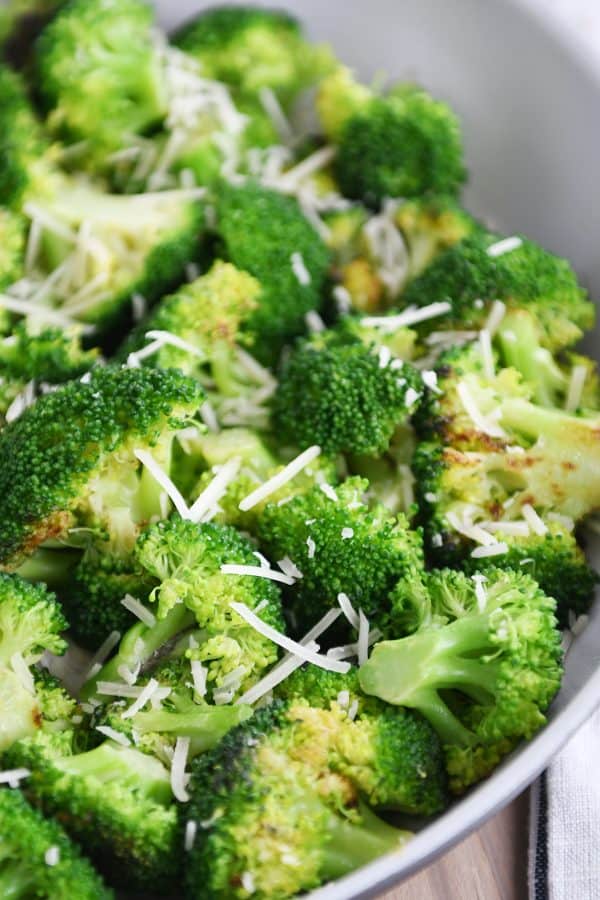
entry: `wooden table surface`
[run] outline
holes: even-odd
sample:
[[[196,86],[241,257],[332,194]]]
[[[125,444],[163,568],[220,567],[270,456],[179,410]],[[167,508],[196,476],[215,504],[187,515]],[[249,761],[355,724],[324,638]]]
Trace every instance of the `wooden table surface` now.
[[[380,900],[527,900],[527,793],[525,793],[475,833],[427,868],[380,898]]]

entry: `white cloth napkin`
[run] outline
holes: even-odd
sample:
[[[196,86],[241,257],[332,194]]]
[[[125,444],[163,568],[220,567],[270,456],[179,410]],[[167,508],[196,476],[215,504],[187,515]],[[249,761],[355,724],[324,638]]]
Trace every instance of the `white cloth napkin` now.
[[[600,900],[600,711],[598,711],[575,735],[532,788],[531,799],[529,868],[529,884],[530,900]]]

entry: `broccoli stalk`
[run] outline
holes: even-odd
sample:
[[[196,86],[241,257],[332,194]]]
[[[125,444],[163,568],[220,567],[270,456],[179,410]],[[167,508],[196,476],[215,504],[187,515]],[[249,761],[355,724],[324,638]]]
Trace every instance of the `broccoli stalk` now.
[[[359,803],[357,821],[352,821],[331,814],[326,826],[328,838],[325,844],[321,872],[324,881],[342,877],[388,853],[400,851],[405,842],[412,836],[410,832],[400,830],[380,818],[363,803]]]
[[[421,584],[413,579],[402,586],[406,602],[424,606],[420,628],[405,638],[377,643],[368,661],[359,669],[360,684],[364,691],[391,703],[419,710],[435,728],[445,746],[452,789],[461,792],[471,783],[487,775],[521,738],[529,739],[545,722],[544,712],[561,683],[560,635],[556,626],[555,601],[544,594],[529,576],[490,568],[478,583],[463,573],[442,569],[425,576]]]

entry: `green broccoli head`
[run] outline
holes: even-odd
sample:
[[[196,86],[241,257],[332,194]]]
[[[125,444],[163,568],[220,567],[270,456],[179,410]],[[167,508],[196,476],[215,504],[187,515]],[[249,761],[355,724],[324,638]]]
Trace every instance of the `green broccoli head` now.
[[[426,605],[421,626],[410,636],[377,644],[359,674],[361,689],[390,703],[419,710],[435,728],[445,746],[451,789],[460,793],[473,783],[486,776],[521,739],[530,739],[545,723],[544,713],[560,684],[562,671],[560,637],[554,613],[555,601],[544,594],[529,575],[490,568],[483,579],[477,581],[460,571],[437,570],[412,581],[413,594],[418,593],[417,602]],[[410,597],[412,584],[406,584],[405,593]]]
[[[36,668],[28,675],[25,669],[13,662],[12,666],[0,665],[0,752],[3,753],[17,741],[35,736],[40,730],[51,732],[59,731],[69,726],[71,720],[78,712],[77,702],[67,694],[61,684],[41,669]]]
[[[140,525],[161,512],[160,489],[151,474],[143,467],[134,453],[140,449],[149,451],[160,465],[168,466],[174,433],[188,422],[203,399],[198,385],[178,372],[148,369],[119,369],[108,367],[94,370],[88,380],[71,382],[44,396],[0,433],[0,457],[2,461],[0,556],[5,567],[14,567],[46,539],[64,537],[75,525],[86,526],[108,534],[125,551],[133,544]]]
[[[244,330],[255,338],[254,353],[263,362],[272,362],[285,341],[304,331],[304,317],[307,312],[320,308],[329,262],[329,254],[322,240],[303,215],[295,199],[287,197],[248,181],[243,187],[224,186],[219,192],[217,207],[217,233],[222,245],[222,254],[238,268],[247,271],[260,282],[262,290],[258,298],[258,307],[245,323]]]
[[[357,84],[348,70],[338,70],[323,81],[317,105],[324,131],[339,145],[334,164],[334,173],[344,195],[376,207],[386,198],[413,197],[429,192],[455,195],[465,179],[461,133],[457,117],[446,104],[431,97],[426,91],[413,85],[398,85],[385,96],[380,96]]]
[[[390,624],[389,617],[388,595],[396,580],[411,566],[421,567],[423,562],[421,534],[409,529],[407,519],[402,515],[395,517],[382,505],[366,506],[363,497],[369,482],[359,478],[350,478],[334,489],[318,486],[282,505],[272,503],[267,505],[259,520],[258,533],[262,544],[273,559],[290,558],[303,574],[289,591],[286,608],[293,611],[300,624],[312,624],[320,617],[327,606],[335,606],[338,594],[345,593],[357,609],[361,608],[373,627],[377,626],[385,631]]]
[[[44,813],[62,822],[68,833],[101,869],[111,873],[111,881],[130,890],[172,890],[178,867],[178,847],[176,841],[176,814],[172,802],[169,772],[158,760],[131,747],[107,741],[90,750],[78,753],[76,733],[71,730],[58,733],[40,733],[34,738],[27,738],[14,744],[3,757],[9,766],[30,768],[32,774],[23,785],[27,799]]]
[[[149,356],[139,355],[142,363],[162,368],[176,367],[196,379],[206,388],[208,400],[218,419],[225,424],[232,418],[243,415],[243,409],[263,410],[258,422],[263,425],[268,415],[261,402],[253,400],[274,380],[240,345],[251,344],[251,337],[243,332],[243,323],[249,321],[257,308],[261,287],[254,277],[228,263],[216,261],[208,272],[161,301],[155,309],[128,338],[119,352],[120,359],[132,361],[143,348],[164,336],[167,341]]]
[[[424,196],[408,200],[400,205],[395,216],[395,222],[405,241],[410,263],[409,278],[413,279],[419,276],[443,252],[466,238],[478,233],[482,226],[450,195],[429,194]]]
[[[289,897],[347,873],[386,852],[399,848],[408,836],[378,819],[364,803],[357,804],[357,792],[349,779],[331,770],[310,725],[302,717],[303,708],[298,704],[274,704],[231,732],[214,751],[192,762],[191,802],[180,810],[180,824],[183,831],[187,821],[206,822],[208,827],[198,832],[186,866],[186,884],[191,894],[203,891],[216,898],[246,897],[251,893],[260,898]]]
[[[81,329],[76,326],[64,330],[54,327],[43,328],[39,330],[34,329],[29,322],[18,322],[12,330],[12,334],[0,340],[0,412],[5,415],[15,399],[26,387],[29,382],[53,385],[62,383],[82,375],[98,361],[98,350],[94,348],[87,350],[83,350]]]
[[[299,22],[287,13],[253,6],[223,6],[208,9],[178,30],[173,37],[174,44],[199,61],[206,76],[224,82],[243,97],[251,97],[266,89],[273,91],[284,105],[289,104],[299,92],[317,81],[331,65],[332,55],[327,47],[312,45],[306,41]]]
[[[48,114],[48,124],[55,133],[70,140],[88,142],[92,156],[98,154],[101,158],[122,146],[127,135],[142,133],[163,118],[167,107],[159,46],[153,34],[153,14],[150,6],[141,0],[68,0],[44,29],[35,44],[34,69],[40,98]]]
[[[406,423],[423,391],[421,377],[412,367],[391,356],[390,349],[384,357],[380,347],[365,344],[354,334],[346,330],[319,333],[298,345],[282,365],[278,387],[273,400],[273,425],[280,438],[303,448],[316,444],[329,454],[341,453],[379,455],[388,448],[397,427]]]
[[[279,685],[276,691],[277,696],[294,704],[302,713],[296,717],[315,731],[315,745],[321,747],[330,768],[349,779],[373,807],[399,811],[416,815],[430,815],[444,808],[446,799],[446,780],[442,747],[433,729],[420,715],[404,709],[397,709],[363,693],[360,688],[357,669],[343,675],[309,665],[298,670]]]
[[[163,688],[168,689],[168,694],[157,707],[144,708],[124,719],[123,714],[132,701],[126,700],[115,700],[104,707],[97,707],[95,721],[123,734],[136,743],[137,749],[158,757],[168,768],[178,739],[189,738],[188,760],[215,747],[228,731],[253,715],[251,707],[243,704],[210,704],[196,691],[193,682],[194,662],[183,656],[175,656],[153,668],[151,673],[137,679],[136,684],[141,690],[152,678]]]
[[[191,656],[206,665],[209,690],[228,688],[233,695],[248,688],[262,671],[277,660],[277,649],[272,642],[260,634],[231,608],[232,602],[243,603],[252,610],[261,605],[260,616],[263,621],[279,630],[284,629],[279,591],[274,582],[251,575],[226,574],[220,570],[226,565],[257,565],[257,559],[250,542],[235,529],[228,526],[209,523],[199,525],[178,518],[152,526],[140,536],[136,549],[136,556],[141,567],[160,582],[150,595],[150,601],[155,604],[158,621],[166,619],[175,606],[182,606],[192,613],[202,634],[197,647],[189,651]]]
[[[0,853],[0,893],[5,897],[76,897],[82,900],[113,900],[113,893],[104,884],[89,862],[56,821],[46,819],[30,806],[19,791],[5,788],[0,791],[0,831],[2,838]]]
[[[123,556],[104,546],[105,541],[97,540],[89,545],[71,573],[66,584],[60,587],[59,592],[69,623],[70,632],[77,643],[94,652],[113,631],[124,633],[136,622],[135,617],[121,602],[127,594],[141,600],[146,600],[156,581],[141,569],[128,553]]]
[[[41,228],[40,278],[50,275],[61,265],[66,277],[61,280],[62,287],[52,287],[49,299],[67,315],[96,326],[97,331],[104,333],[129,320],[132,297],[137,294],[151,305],[183,280],[187,264],[197,259],[200,253],[204,222],[204,208],[192,197],[169,192],[121,196],[104,193],[89,182],[64,179],[59,189],[43,198],[33,197],[34,204],[28,208],[32,218]],[[45,225],[48,221],[57,223],[53,230]]]
[[[412,282],[403,295],[405,305],[427,306],[433,302],[447,300],[451,305],[451,310],[443,319],[443,326],[450,328],[479,329],[485,325],[492,301],[501,300],[510,311],[525,309],[534,315],[541,332],[542,345],[553,351],[573,345],[594,322],[594,307],[579,284],[575,274],[567,261],[548,252],[535,243],[519,235],[509,239],[508,247],[503,251],[501,237],[482,231],[463,240],[440,255],[421,276]],[[437,328],[441,320],[433,320]]]
[[[54,595],[46,590],[44,586],[31,584],[17,575],[0,574],[0,665],[11,666],[15,653],[28,665],[37,662],[46,650],[56,654],[62,654],[67,647],[62,635],[68,626]]]

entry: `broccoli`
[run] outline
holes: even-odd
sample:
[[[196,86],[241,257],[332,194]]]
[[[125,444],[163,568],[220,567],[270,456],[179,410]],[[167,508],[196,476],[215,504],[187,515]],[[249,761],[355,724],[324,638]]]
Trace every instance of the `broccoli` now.
[[[206,388],[208,400],[219,420],[226,425],[243,420],[245,413],[255,426],[266,426],[269,416],[261,398],[275,385],[272,376],[253,359],[243,345],[248,345],[251,351],[252,338],[242,331],[243,323],[249,320],[257,307],[261,286],[252,276],[228,263],[216,261],[208,272],[164,299],[158,305],[125,342],[119,353],[121,359],[137,360],[137,353],[142,350],[139,359],[145,364],[165,368],[178,368],[199,381]],[[160,341],[162,335],[166,341],[150,356],[144,356],[143,347],[153,339]],[[169,342],[175,339],[184,342],[177,345]]]
[[[223,255],[237,267],[247,271],[259,281],[262,287],[257,308],[244,324],[244,330],[255,338],[253,352],[261,362],[272,363],[285,341],[303,332],[305,313],[320,308],[325,280],[329,264],[329,254],[322,240],[304,217],[295,199],[287,197],[248,181],[243,187],[222,186],[217,199],[217,232]]]
[[[322,81],[316,105],[324,131],[337,145],[338,151],[333,165],[334,173],[344,195],[376,207],[386,198],[413,197],[428,192],[455,195],[465,179],[461,134],[457,118],[446,104],[434,99],[421,88],[406,84],[397,85],[384,97],[355,82],[350,71],[343,69],[334,72]]]
[[[419,427],[425,439],[417,447],[412,462],[421,521],[432,560],[437,564],[460,565],[472,570],[477,564],[524,567],[536,577],[543,589],[558,601],[560,622],[566,622],[570,608],[582,613],[591,600],[595,577],[577,543],[573,527],[597,506],[593,490],[594,453],[590,435],[598,414],[580,416],[536,405],[529,398],[530,388],[513,368],[497,369],[493,378],[486,376],[478,343],[444,353],[440,358],[438,388],[421,409]],[[479,559],[478,544],[491,545],[498,543],[499,556]],[[464,403],[479,414],[476,423],[465,409]]]
[[[180,825],[182,832],[188,821],[207,822],[209,827],[198,832],[184,873],[189,897],[232,897],[285,898],[314,887],[328,879],[341,876],[389,851],[399,850],[409,835],[380,820],[361,799],[350,779],[331,770],[321,755],[326,733],[315,739],[314,731],[302,717],[304,709],[300,704],[275,703],[232,731],[215,750],[193,761],[191,766],[190,803],[180,809]]]
[[[544,712],[560,686],[562,670],[559,632],[556,625],[554,600],[545,595],[531,577],[520,573],[489,568],[484,578],[477,581],[463,573],[444,569],[422,575],[422,583],[413,577],[404,583],[403,590],[408,603],[422,604],[422,624],[412,635],[376,644],[369,660],[359,670],[361,689],[390,703],[419,710],[437,731],[445,747],[451,789],[459,794],[471,784],[486,776],[521,739],[530,739],[545,723]]]
[[[98,361],[98,349],[83,350],[81,330],[77,325],[65,330],[55,327],[34,329],[29,321],[16,323],[11,335],[0,340],[0,413],[5,416],[14,400],[30,385],[34,391],[38,387],[44,390],[48,386],[62,383],[82,375]]]
[[[239,503],[265,482],[277,474],[289,458],[266,444],[262,436],[249,429],[232,427],[217,433],[204,433],[186,441],[190,459],[201,465],[203,470],[190,493],[190,497],[198,497],[211,483],[222,465],[239,459],[239,466],[236,474],[219,500],[213,521],[235,526],[247,532],[256,533],[258,519],[267,503],[277,502],[305,492],[315,484],[323,481],[336,485],[339,476],[335,462],[322,455],[297,474],[293,479],[247,510],[240,510]]]
[[[118,700],[96,709],[96,721],[135,740],[139,750],[156,756],[169,767],[177,739],[181,737],[190,739],[188,759],[213,748],[229,730],[251,716],[253,710],[245,704],[229,704],[213,705],[206,702],[195,690],[191,680],[190,660],[183,656],[176,656],[160,663],[153,669],[152,673],[139,678],[135,684],[141,688],[146,685],[151,677],[170,692],[158,708],[142,709],[127,719],[123,719],[123,711],[130,701]]]
[[[359,478],[349,478],[333,490],[324,491],[318,486],[282,505],[271,503],[267,505],[258,522],[259,539],[272,559],[289,557],[303,574],[290,590],[286,608],[292,611],[300,623],[311,625],[321,616],[327,606],[335,606],[338,594],[345,593],[356,607],[361,608],[371,624],[385,631],[391,626],[388,596],[396,580],[412,566],[421,567],[423,561],[421,534],[410,530],[404,515],[393,516],[383,505],[375,504],[370,508],[362,501],[369,482]]]
[[[242,97],[260,96],[264,90],[273,91],[283,105],[288,106],[298,93],[317,81],[331,67],[332,55],[327,47],[311,45],[304,37],[299,22],[287,13],[253,6],[235,6],[223,5],[205,11],[177,31],[172,38],[174,44],[200,62],[206,77],[224,82]]]
[[[470,236],[478,233],[481,227],[477,221],[451,196],[434,194],[408,200],[400,204],[395,215],[395,222],[405,240],[409,261],[409,280],[420,276],[442,252]]]
[[[263,620],[280,631],[283,627],[279,590],[273,582],[250,575],[234,575],[221,572],[221,565],[257,565],[257,560],[249,541],[232,527],[210,523],[200,525],[180,519],[173,519],[149,527],[138,539],[135,556],[142,569],[156,580],[149,598],[151,609],[155,603],[156,625],[136,624],[124,637],[117,653],[85,688],[83,696],[92,695],[99,680],[117,680],[120,666],[124,665],[133,671],[138,665],[145,666],[155,653],[192,628],[199,629],[188,655],[206,665],[208,698],[229,693],[231,698],[251,685],[265,668],[277,660],[276,646],[246,623],[229,605],[236,600],[254,609],[261,604],[260,615]]]
[[[161,512],[161,490],[151,474],[134,455],[137,449],[149,450],[158,463],[168,466],[175,431],[187,424],[201,402],[202,396],[197,384],[176,371],[145,369],[119,369],[107,367],[95,369],[87,380],[71,382],[42,397],[0,433],[0,457],[3,461],[0,483],[0,559],[5,567],[13,568],[48,539],[64,538],[75,526],[85,526],[109,537],[107,545],[119,546],[124,554],[132,547],[141,524]]]
[[[46,650],[61,655],[67,647],[62,634],[68,626],[54,595],[40,585],[30,584],[18,576],[0,574],[0,753],[21,737],[34,734],[46,721],[69,715],[69,701],[59,698],[55,684],[47,681],[41,673],[32,674],[29,668],[39,661]]]
[[[44,813],[56,817],[102,871],[110,872],[111,881],[130,890],[172,890],[178,867],[176,836],[176,814],[172,801],[169,773],[159,760],[130,746],[124,746],[108,740],[96,747],[79,752],[77,732],[70,730],[49,734],[43,732],[15,743],[3,756],[9,766],[29,768],[31,774],[22,786],[27,799]]]
[[[309,665],[297,670],[277,687],[276,696],[298,705],[302,712],[296,717],[303,720],[306,726],[328,736],[314,743],[322,748],[330,768],[349,779],[374,808],[398,811],[415,815],[432,815],[446,806],[446,781],[443,753],[436,734],[426,721],[410,710],[398,709],[362,693],[358,681],[358,671],[354,668],[345,676]]]
[[[25,62],[31,47],[31,42],[59,6],[62,0],[5,0],[0,9],[0,44],[2,48],[4,57],[13,65],[21,68]]]
[[[328,331],[319,333],[298,345],[282,365],[279,383],[273,402],[273,427],[282,440],[304,447],[317,444],[328,454],[344,453],[378,455],[388,448],[396,429],[407,421],[422,393],[422,381],[418,373],[399,359],[392,359],[390,351],[384,356],[373,347],[365,345],[350,332]]]
[[[80,900],[113,900],[113,893],[105,886],[100,877],[57,822],[45,819],[30,806],[19,791],[5,788],[0,790],[0,832],[2,839],[0,846],[0,894],[6,898],[18,898],[36,897],[41,898],[76,897]]]
[[[501,300],[510,313],[514,310],[527,310],[535,317],[541,344],[552,352],[573,345],[594,322],[594,308],[567,261],[548,252],[523,236],[515,236],[512,247],[502,252],[501,237],[482,230],[466,238],[440,255],[420,277],[411,282],[403,296],[403,303],[420,307],[445,300],[451,304],[451,311],[441,320],[433,320],[437,328],[442,320],[443,326],[450,328],[478,329],[485,326],[492,300]],[[509,315],[502,328],[510,330]],[[515,329],[520,331],[515,319]]]
[[[41,103],[48,114],[48,125],[54,133],[71,141],[87,141],[91,155],[103,159],[107,154],[120,148],[128,135],[142,133],[161,121],[167,110],[161,52],[153,32],[153,14],[150,6],[141,0],[69,0],[45,27],[36,42],[34,54],[34,76]]]

